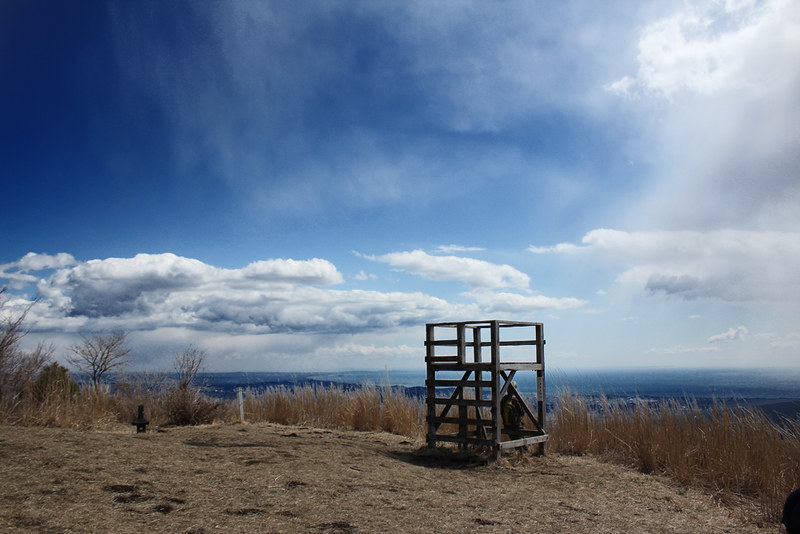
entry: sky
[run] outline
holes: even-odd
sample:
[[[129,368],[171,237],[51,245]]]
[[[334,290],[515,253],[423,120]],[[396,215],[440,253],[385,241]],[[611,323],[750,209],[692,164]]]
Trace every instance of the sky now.
[[[303,371],[349,369],[424,369],[425,323],[495,319],[543,322],[548,369],[668,367],[800,367],[800,3],[789,0],[504,2],[456,1],[130,2],[126,1],[42,2],[4,0],[0,7],[0,286],[7,288],[2,314],[17,314],[28,307],[26,348],[46,341],[60,362],[82,335],[125,330],[135,369],[169,369],[174,354],[192,344],[205,350],[210,371]]]

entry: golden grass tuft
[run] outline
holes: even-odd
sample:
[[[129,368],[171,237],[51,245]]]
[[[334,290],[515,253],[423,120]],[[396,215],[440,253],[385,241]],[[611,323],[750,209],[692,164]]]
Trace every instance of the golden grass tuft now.
[[[337,429],[368,430],[380,430],[415,437],[424,436],[424,405],[417,400],[411,399],[389,387],[380,388],[370,384],[356,389],[346,389],[340,386],[332,385],[328,387],[316,386],[305,386],[293,389],[281,387],[266,389],[262,391],[248,391],[245,397],[245,419],[249,422],[267,422]]]
[[[655,405],[642,402],[629,406],[604,400],[599,411],[590,410],[583,398],[569,392],[560,396],[557,408],[549,419],[550,450],[568,454],[591,454],[616,462],[634,466],[646,473],[654,472],[670,476],[685,484],[703,487],[725,501],[746,497],[756,501],[755,515],[764,521],[777,522],[783,501],[788,493],[800,485],[800,421],[796,420],[776,424],[759,410],[741,408],[731,409],[717,403],[710,411],[701,411],[691,399],[682,404],[676,401],[665,401]]]

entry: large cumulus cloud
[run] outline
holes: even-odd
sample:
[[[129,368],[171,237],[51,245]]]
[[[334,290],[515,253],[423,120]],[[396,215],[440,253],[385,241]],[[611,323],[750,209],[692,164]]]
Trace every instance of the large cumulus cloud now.
[[[17,262],[3,266],[2,278],[17,279],[20,272],[30,277],[26,282],[35,282],[41,302],[31,311],[30,319],[36,329],[57,331],[98,330],[113,328],[140,330],[174,327],[233,333],[326,332],[351,332],[421,323],[442,316],[450,307],[446,301],[419,293],[336,290],[328,287],[343,283],[343,277],[332,263],[321,259],[300,260],[274,259],[255,262],[241,269],[224,269],[205,264],[199,260],[166,254],[139,254],[131,258],[114,258],[77,262],[70,257],[28,256]],[[46,273],[34,273],[35,269],[60,267]]]
[[[728,301],[794,301],[800,297],[800,283],[796,275],[796,267],[800,262],[800,233],[740,230],[628,232],[600,228],[587,233],[580,244],[563,243],[552,247],[530,247],[532,252],[543,254],[570,254],[612,265],[621,270],[616,279],[618,283],[636,287],[657,294],[665,294],[685,299],[712,298]]]
[[[347,334],[415,326],[436,320],[471,319],[486,313],[575,308],[585,302],[572,298],[557,299],[534,294],[528,289],[529,277],[511,266],[455,256],[432,256],[419,250],[370,258],[434,280],[461,280],[470,287],[465,302],[455,303],[416,291],[374,291],[334,288],[344,282],[343,276],[331,262],[317,258],[308,260],[276,259],[257,261],[239,269],[225,269],[173,254],[139,254],[130,258],[108,258],[80,262],[68,255],[53,256],[29,254],[17,262],[4,265],[0,277],[35,287],[41,301],[31,311],[30,320],[35,330],[43,332],[95,331],[116,328],[137,331],[174,328],[243,335],[299,333],[318,334]],[[494,290],[511,287],[521,293]],[[29,300],[18,298],[21,307]]]

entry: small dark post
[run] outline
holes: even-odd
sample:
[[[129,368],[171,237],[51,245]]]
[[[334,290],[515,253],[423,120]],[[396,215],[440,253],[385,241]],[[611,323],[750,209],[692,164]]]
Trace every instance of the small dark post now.
[[[144,417],[144,405],[138,405],[138,414],[136,419],[131,423],[136,426],[137,433],[146,433],[146,427],[149,423],[149,420]]]

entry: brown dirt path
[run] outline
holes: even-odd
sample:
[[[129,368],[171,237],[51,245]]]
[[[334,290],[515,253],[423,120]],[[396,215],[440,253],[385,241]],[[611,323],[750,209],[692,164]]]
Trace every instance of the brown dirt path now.
[[[737,510],[720,506],[709,496],[663,479],[588,458],[549,455],[545,457],[511,454],[492,465],[459,464],[445,455],[426,453],[403,437],[384,433],[337,431],[273,425],[228,425],[174,429],[137,435],[127,428],[116,432],[91,432],[48,428],[0,427],[0,530],[7,532],[116,532],[123,533],[170,532],[180,533],[243,532],[555,532],[585,533],[648,532],[712,533],[779,532],[777,525],[759,528],[742,520]]]

